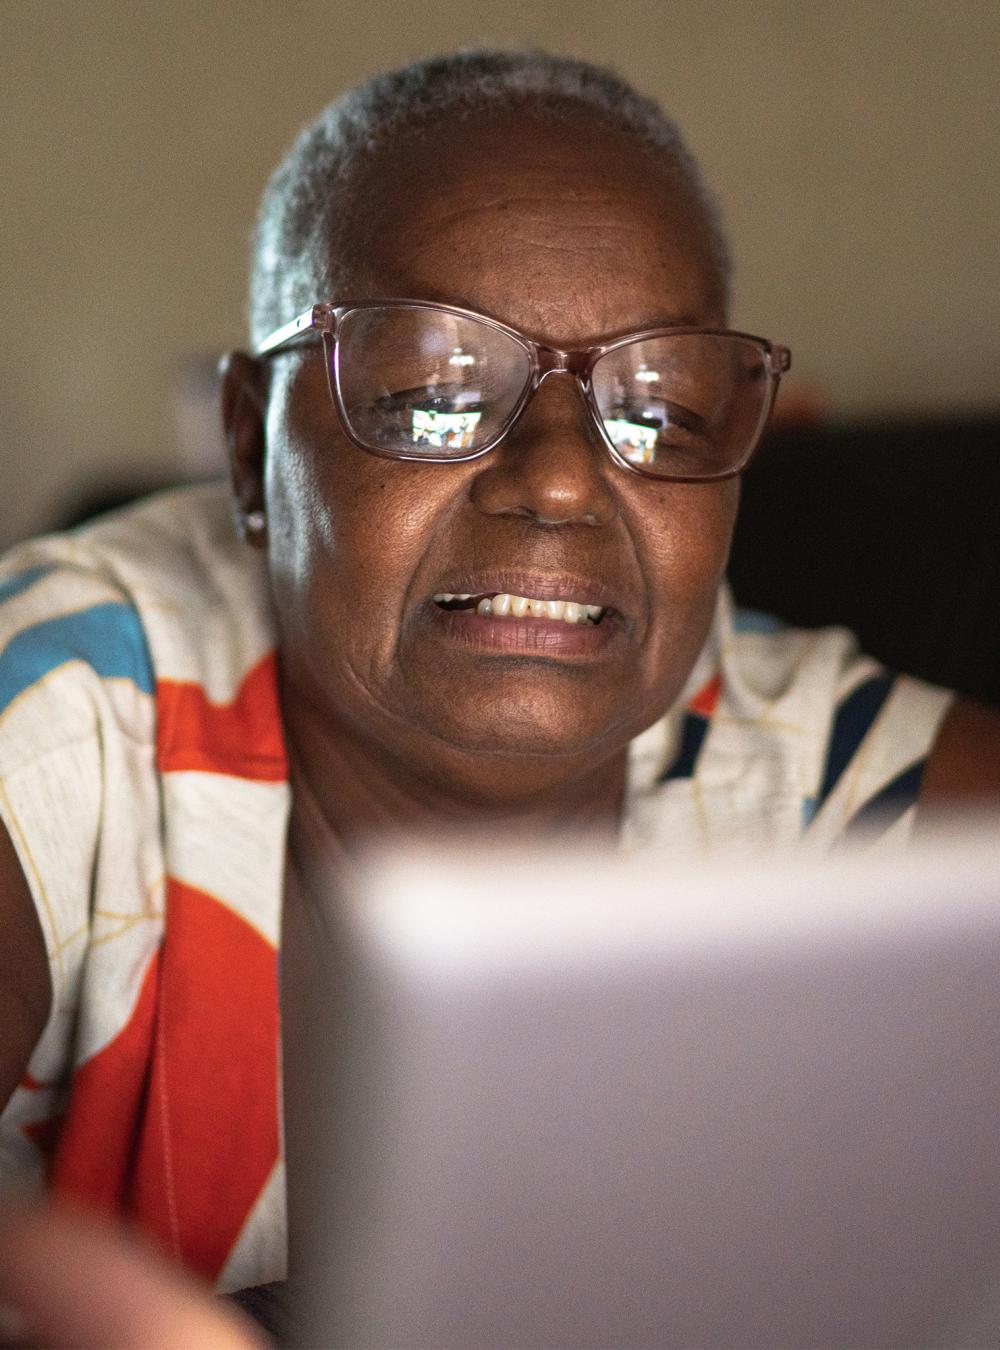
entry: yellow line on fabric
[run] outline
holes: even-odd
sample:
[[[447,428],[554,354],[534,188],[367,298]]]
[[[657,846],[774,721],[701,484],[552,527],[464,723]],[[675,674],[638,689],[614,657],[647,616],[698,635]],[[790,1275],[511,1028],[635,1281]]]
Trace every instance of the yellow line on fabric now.
[[[120,926],[112,932],[104,933],[96,937],[92,937],[89,946],[91,950],[99,946],[118,939],[122,937],[138,924],[154,922],[160,915],[135,914],[130,916],[118,916]],[[95,911],[95,916],[106,917],[99,911]]]
[[[79,657],[70,657],[65,661],[51,668],[15,696],[0,713],[0,727],[26,697],[34,693],[70,666],[79,665],[90,671],[103,686],[129,685],[142,697],[153,703],[155,697],[139,687],[130,676],[106,676],[97,674],[89,663]],[[62,740],[42,753],[50,753],[98,736],[97,729],[89,729],[82,734]],[[133,744],[147,747],[153,744],[153,738],[146,739],[134,736],[129,729],[119,724],[118,731]]]
[[[155,879],[146,885],[143,894],[141,910],[119,911],[103,907],[94,908],[94,916],[112,920],[130,920],[138,918],[149,919],[161,919],[164,915],[164,906],[154,902],[154,897],[161,901],[165,894],[166,875],[162,872]]]
[[[51,678],[75,662],[84,664],[80,657],[70,657],[64,661],[52,667],[19,692],[0,712],[0,727],[27,696],[46,684]],[[76,737],[72,743],[85,737]]]
[[[142,907],[140,911],[122,912],[111,910],[102,907],[94,909],[94,917],[120,923],[123,926],[114,932],[104,934],[93,941],[91,945],[95,946],[122,936],[140,922],[162,922],[165,917],[165,874],[162,873],[145,887],[142,898]]]
[[[708,816],[704,801],[702,789],[696,771],[691,780],[691,791],[703,849],[706,853],[711,851],[711,834]]]
[[[53,1000],[60,993],[64,977],[62,957],[63,943],[60,938],[54,909],[49,899],[46,888],[32,850],[21,827],[1,777],[0,779],[0,797],[2,801],[4,817],[16,835],[16,841],[20,846],[19,852],[23,860],[27,862],[35,884],[33,888],[44,911],[52,942],[51,953],[56,967],[59,989],[53,991]]]
[[[58,944],[58,951],[63,952],[81,937],[86,936],[89,932],[89,925],[84,924],[66,936],[61,938]]]
[[[164,910],[146,909],[129,913],[116,912],[100,908],[94,910],[94,917],[114,922],[130,923],[140,921],[150,921],[164,918]]]
[[[185,613],[185,608],[176,602],[165,598],[147,598],[136,595],[132,598],[137,604],[141,597],[142,614],[153,612],[173,616]]]

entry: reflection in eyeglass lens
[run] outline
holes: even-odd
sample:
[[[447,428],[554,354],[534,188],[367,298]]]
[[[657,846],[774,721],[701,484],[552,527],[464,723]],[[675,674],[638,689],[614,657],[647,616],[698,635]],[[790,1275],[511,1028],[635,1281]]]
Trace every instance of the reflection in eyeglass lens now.
[[[643,425],[620,418],[609,418],[604,421],[605,428],[612,442],[621,454],[632,463],[647,465],[652,463],[655,459],[658,434],[658,425]]]
[[[412,412],[411,439],[413,446],[422,445],[449,450],[463,450],[473,447],[476,427],[481,419],[482,411],[460,412],[443,412],[436,409],[415,408]]]
[[[766,403],[767,387],[762,355],[755,344],[725,335],[688,333],[642,339],[611,350],[595,364],[592,385],[606,434],[623,460],[652,472],[694,478],[715,476],[734,471],[751,447]]]
[[[521,346],[505,334],[473,318],[417,306],[363,308],[349,314],[341,330],[338,384],[345,420],[351,433],[367,446],[398,453],[443,457],[470,454],[496,435],[527,381],[531,360]]]
[[[415,457],[444,458],[471,455],[500,436],[526,390],[531,373],[531,355],[514,337],[476,318],[417,305],[385,305],[351,311],[340,330],[337,381],[341,408],[348,431],[366,447]],[[623,461],[654,475],[692,479],[719,477],[737,471],[752,449],[766,408],[770,385],[763,351],[756,342],[730,334],[691,332],[637,338],[613,347],[596,359],[590,374],[590,395],[608,440]]]

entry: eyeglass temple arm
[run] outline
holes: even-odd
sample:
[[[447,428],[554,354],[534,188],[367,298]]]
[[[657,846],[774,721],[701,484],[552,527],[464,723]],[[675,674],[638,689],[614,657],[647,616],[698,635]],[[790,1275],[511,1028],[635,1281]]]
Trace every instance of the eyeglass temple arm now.
[[[316,333],[331,332],[334,326],[334,316],[332,307],[327,304],[316,304],[288,323],[271,332],[256,348],[255,355],[262,356],[270,354],[298,339],[312,336]]]

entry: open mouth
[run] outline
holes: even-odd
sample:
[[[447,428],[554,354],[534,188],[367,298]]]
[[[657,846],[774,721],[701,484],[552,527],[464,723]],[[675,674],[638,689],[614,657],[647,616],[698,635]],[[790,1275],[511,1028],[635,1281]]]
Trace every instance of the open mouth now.
[[[597,626],[606,613],[605,607],[585,603],[571,599],[543,599],[506,593],[456,594],[444,592],[433,595],[434,603],[445,611],[464,611],[504,618],[548,620],[574,625]]]

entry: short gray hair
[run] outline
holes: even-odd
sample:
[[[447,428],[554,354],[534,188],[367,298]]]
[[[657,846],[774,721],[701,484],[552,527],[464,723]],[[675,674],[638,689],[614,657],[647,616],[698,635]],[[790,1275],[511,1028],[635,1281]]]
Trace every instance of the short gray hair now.
[[[539,51],[473,50],[426,59],[374,77],[341,96],[300,133],[265,189],[256,229],[250,293],[250,335],[254,343],[317,300],[333,298],[312,293],[325,277],[327,257],[350,216],[344,190],[353,168],[402,133],[439,120],[462,120],[490,110],[522,107],[547,121],[563,121],[583,113],[662,154],[672,171],[679,174],[704,214],[720,295],[726,300],[729,278],[729,250],[716,201],[677,128],[653,100],[642,95],[611,69]]]

